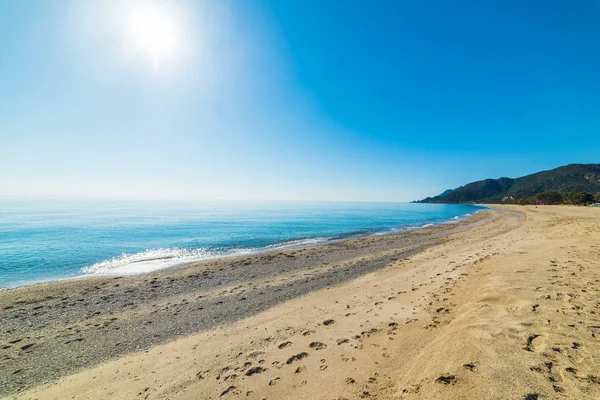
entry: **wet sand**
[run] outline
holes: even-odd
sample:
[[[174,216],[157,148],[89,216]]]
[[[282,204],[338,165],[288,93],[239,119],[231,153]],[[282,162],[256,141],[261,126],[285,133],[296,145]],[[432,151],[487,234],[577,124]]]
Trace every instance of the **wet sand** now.
[[[396,236],[352,240],[326,246],[257,255],[258,259],[223,260],[135,278],[86,280],[34,286],[0,293],[3,329],[1,345],[11,344],[5,351],[1,379],[10,398],[37,399],[81,398],[86,399],[401,399],[600,399],[600,209],[559,206],[534,207],[500,206],[460,225],[429,229]],[[109,353],[118,334],[136,337],[123,353]],[[194,290],[191,282],[201,285],[203,273],[216,277],[214,283]],[[196,313],[204,300],[211,310],[203,319]],[[51,382],[17,394],[19,385],[31,386],[47,380]],[[48,317],[34,316],[39,305],[48,305]],[[57,365],[83,359],[89,361],[63,369]],[[10,316],[21,315],[7,327],[21,331],[4,332]],[[101,300],[104,293],[115,293],[114,300]],[[152,291],[153,281],[159,281],[164,289]],[[105,314],[84,318],[96,308]],[[50,302],[69,302],[62,310]],[[123,307],[128,298],[134,299],[133,306]],[[242,278],[237,276],[248,267],[250,272]],[[38,372],[54,368],[57,374]],[[59,292],[72,297],[61,301]],[[27,340],[9,344],[22,336]],[[12,369],[24,364],[22,372]],[[135,339],[141,344],[135,353]],[[72,335],[54,339],[56,334]],[[96,366],[105,356],[108,361]]]

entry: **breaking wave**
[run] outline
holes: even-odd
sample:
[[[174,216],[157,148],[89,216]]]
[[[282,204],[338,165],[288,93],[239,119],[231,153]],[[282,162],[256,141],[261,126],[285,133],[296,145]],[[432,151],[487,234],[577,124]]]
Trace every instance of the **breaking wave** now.
[[[318,236],[318,238],[292,240],[257,248],[238,248],[223,250],[210,249],[202,248],[198,249],[170,248],[150,249],[140,252],[131,254],[125,253],[111,259],[99,262],[81,269],[84,274],[99,275],[130,275],[150,272],[161,269],[192,262],[202,261],[210,259],[243,255],[268,250],[282,249],[315,245],[321,244],[330,239]]]

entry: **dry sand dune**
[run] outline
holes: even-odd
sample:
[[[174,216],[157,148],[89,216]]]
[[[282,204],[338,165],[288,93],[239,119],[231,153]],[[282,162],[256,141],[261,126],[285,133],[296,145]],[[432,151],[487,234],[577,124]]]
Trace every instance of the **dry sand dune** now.
[[[497,218],[485,224],[477,224],[411,256],[389,260],[385,267],[357,278],[308,293],[241,320],[118,358],[10,397],[26,399],[322,399],[600,399],[600,209],[577,207],[496,207]]]

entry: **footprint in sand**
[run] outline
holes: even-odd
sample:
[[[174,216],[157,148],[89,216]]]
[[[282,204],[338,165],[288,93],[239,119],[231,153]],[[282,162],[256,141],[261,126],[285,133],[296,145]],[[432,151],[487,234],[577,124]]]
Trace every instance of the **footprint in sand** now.
[[[540,336],[539,334],[534,334],[530,336],[529,336],[527,340],[527,344],[523,346],[523,349],[527,351],[533,352],[534,351],[532,346],[533,342],[533,340]]]
[[[255,367],[251,368],[244,374],[247,376],[251,376],[257,374],[263,373],[264,372],[268,369],[258,366]]]
[[[236,388],[235,386],[229,386],[227,389],[220,394],[220,397],[222,397],[229,394],[230,393],[234,392]]]
[[[301,360],[307,357],[309,357],[309,353],[305,352],[300,352],[302,353],[299,353],[290,357],[286,362],[288,365],[293,363],[293,362]]]
[[[310,348],[317,350],[321,350],[327,348],[327,345],[323,343],[319,342],[311,342],[309,345]]]
[[[275,378],[269,381],[269,386],[273,386],[277,384],[277,382],[282,378],[278,377],[276,378]]]
[[[438,383],[440,383],[445,385],[454,384],[456,380],[456,378],[454,375],[448,374],[444,374],[440,376],[436,379],[437,384]]]
[[[469,363],[463,364],[463,367],[471,371],[476,371],[477,367],[477,362],[471,362]]]

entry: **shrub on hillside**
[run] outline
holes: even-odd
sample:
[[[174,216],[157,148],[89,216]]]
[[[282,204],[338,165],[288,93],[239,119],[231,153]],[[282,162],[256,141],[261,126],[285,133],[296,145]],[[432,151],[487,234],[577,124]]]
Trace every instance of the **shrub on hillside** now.
[[[556,192],[548,191],[547,191],[536,194],[534,197],[536,204],[548,205],[557,204],[563,204],[563,197],[560,193]]]

